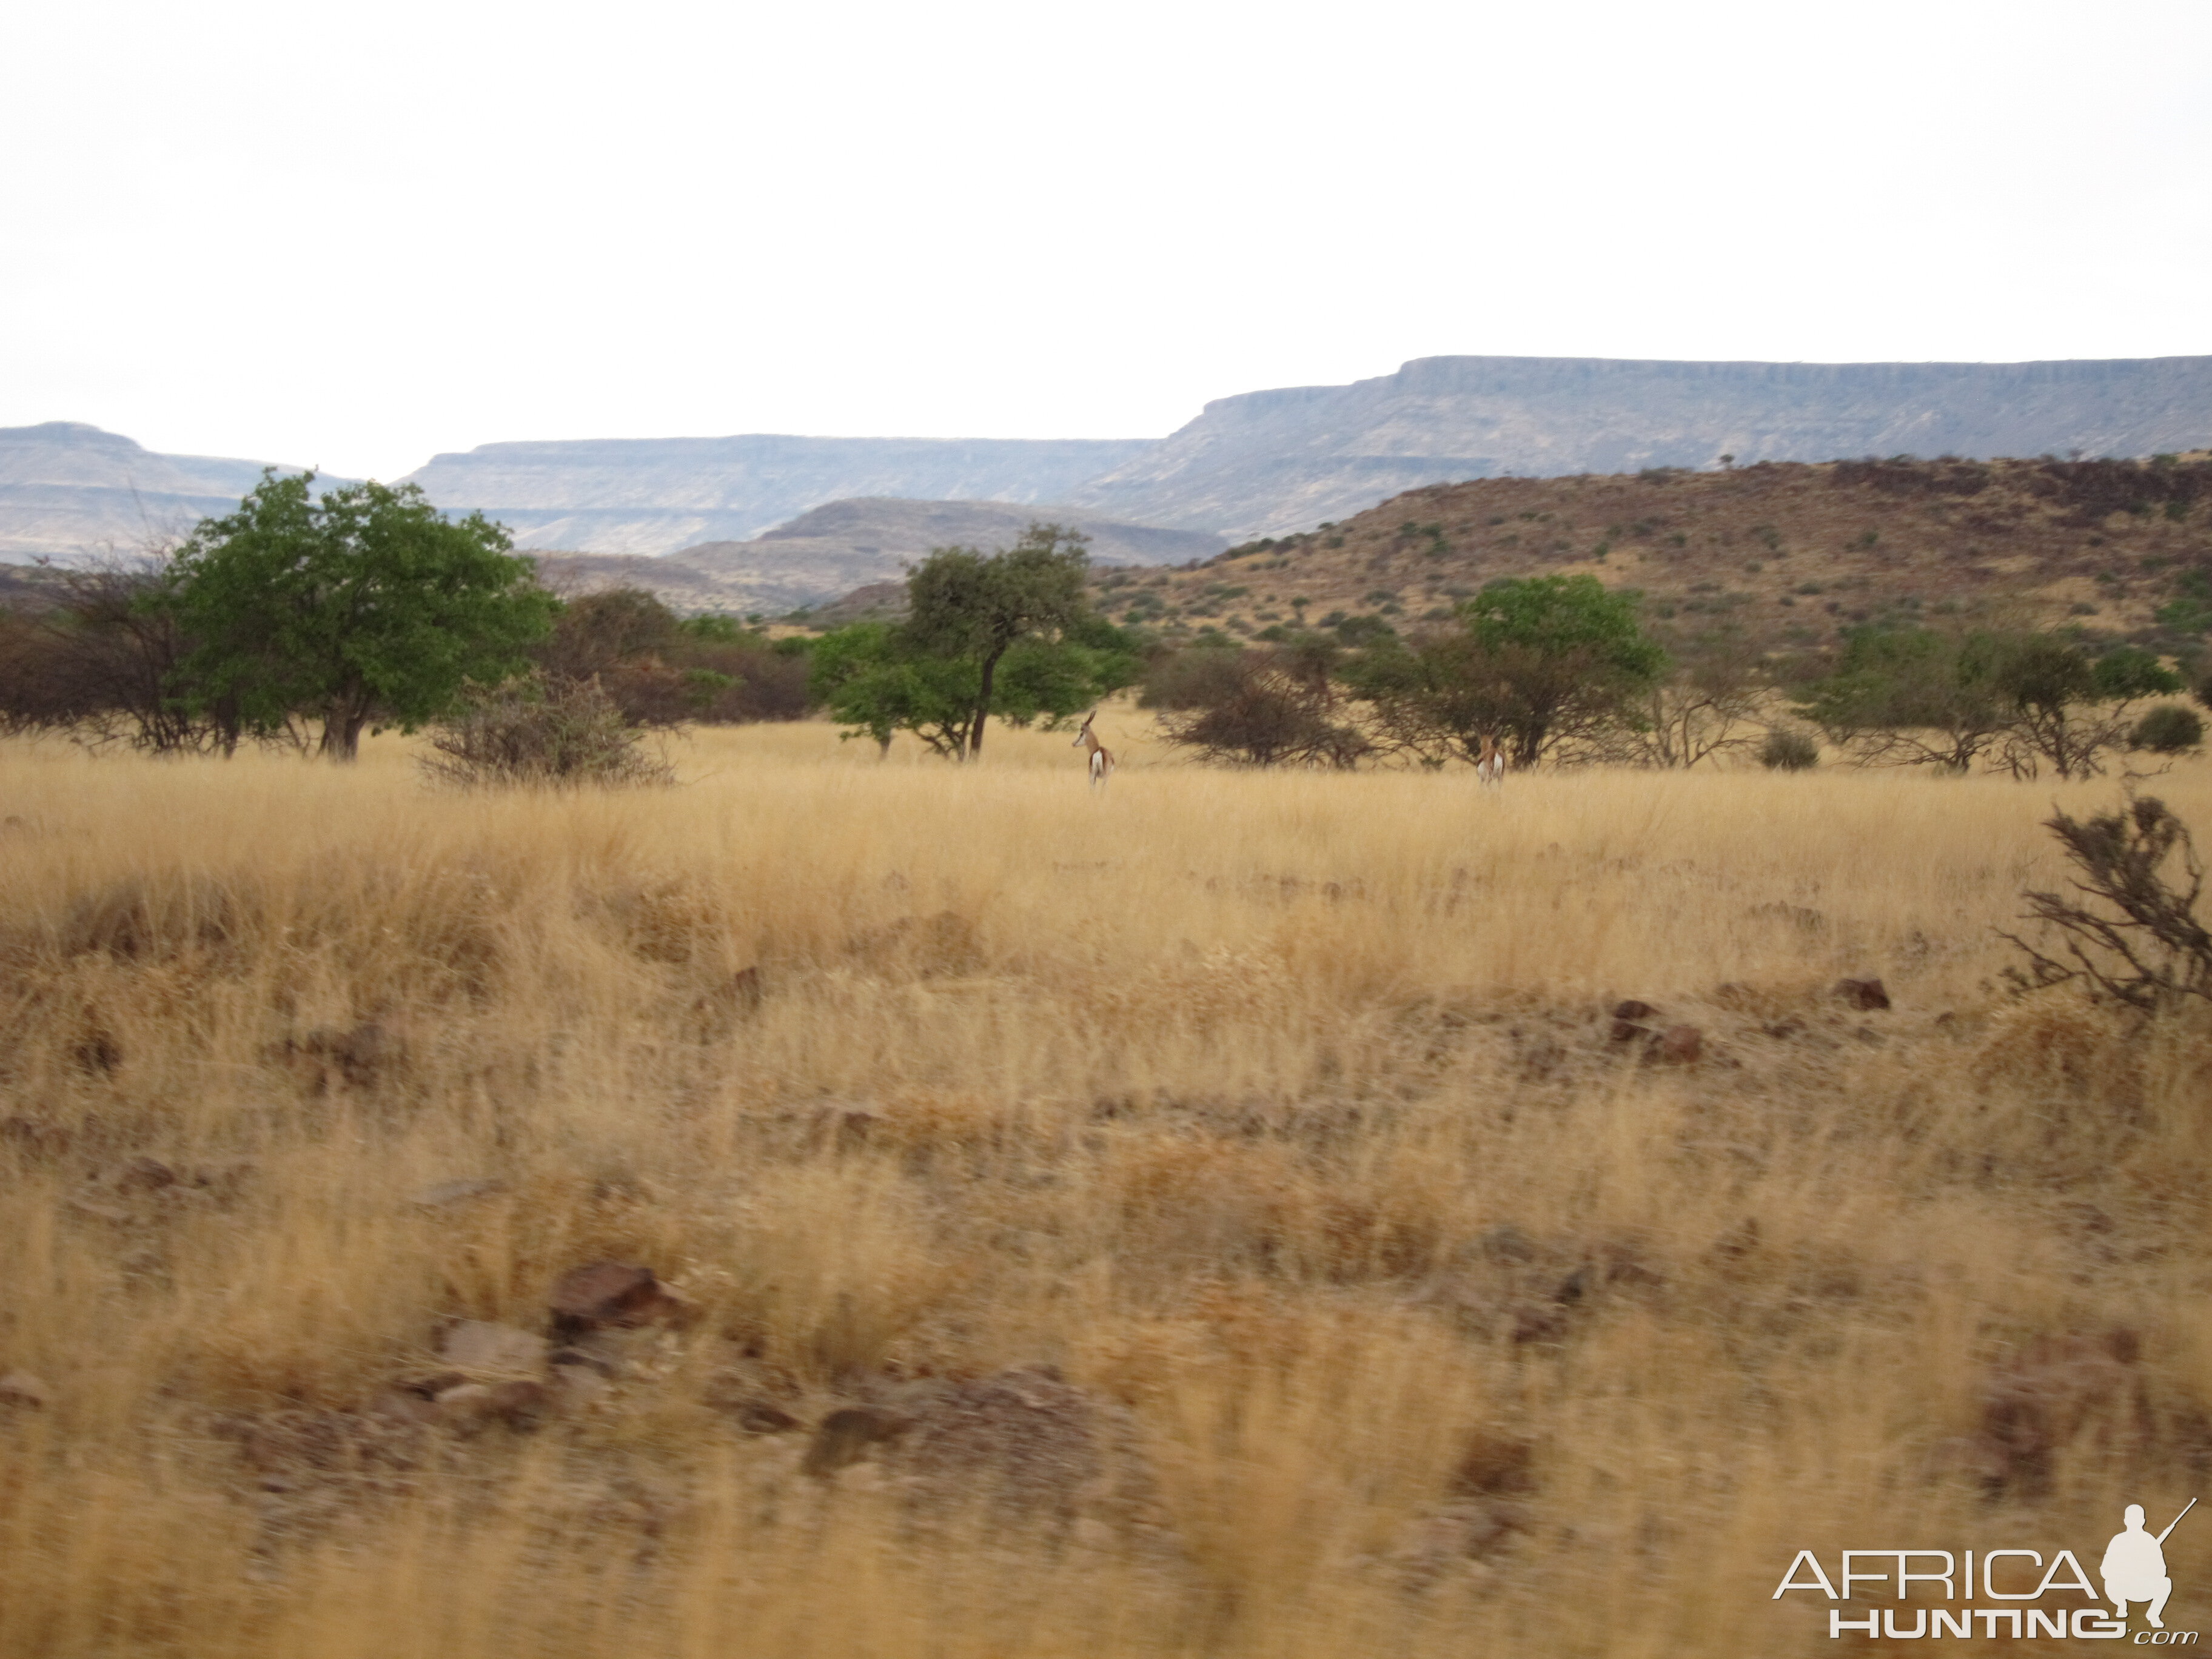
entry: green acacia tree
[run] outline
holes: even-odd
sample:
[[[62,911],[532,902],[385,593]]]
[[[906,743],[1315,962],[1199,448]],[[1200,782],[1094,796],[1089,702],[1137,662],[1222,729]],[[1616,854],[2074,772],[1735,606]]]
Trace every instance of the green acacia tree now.
[[[2149,652],[2126,645],[2094,656],[2080,641],[2059,633],[1985,630],[1953,634],[1931,629],[1869,627],[1851,631],[1838,672],[1806,688],[1797,708],[1861,764],[1933,764],[1963,774],[1979,762],[2021,778],[2033,777],[2046,764],[2063,778],[2091,777],[2103,769],[2104,755],[2127,744],[2141,700],[2180,690],[2182,679]]]
[[[960,754],[966,759],[979,755],[988,716],[994,711],[1000,664],[1022,642],[1058,641],[1088,618],[1086,537],[1055,524],[1036,522],[1012,548],[988,556],[972,547],[937,549],[908,575],[909,615],[901,629],[903,642],[919,654],[946,659],[966,659],[975,664],[975,679]]]
[[[957,760],[969,755],[982,675],[975,657],[925,650],[902,626],[865,622],[823,635],[808,652],[811,699],[846,726],[845,737],[871,737],[885,750],[897,731],[913,732],[933,752]],[[1059,639],[1023,639],[1003,653],[993,680],[988,712],[1016,726],[1066,717],[1133,682],[1139,660],[1127,638],[1094,614],[1079,619]]]
[[[366,483],[314,495],[312,473],[280,477],[271,469],[232,515],[203,521],[173,561],[172,582],[161,599],[191,646],[175,678],[176,696],[191,709],[218,708],[244,732],[267,736],[302,715],[321,723],[319,751],[342,761],[355,758],[363,728],[388,722],[408,731],[450,710],[470,684],[492,684],[526,667],[526,648],[546,635],[558,602],[538,586],[531,561],[512,556],[507,532],[479,514],[448,521],[415,486]]]
[[[1344,671],[1354,693],[1372,705],[1387,738],[1429,759],[1473,758],[1484,736],[1498,738],[1517,766],[1531,765],[1565,738],[1595,737],[1634,716],[1634,705],[1655,686],[1668,665],[1668,652],[1640,629],[1638,593],[1607,589],[1592,575],[1499,580],[1459,608],[1457,626],[1401,646],[1380,642]]]

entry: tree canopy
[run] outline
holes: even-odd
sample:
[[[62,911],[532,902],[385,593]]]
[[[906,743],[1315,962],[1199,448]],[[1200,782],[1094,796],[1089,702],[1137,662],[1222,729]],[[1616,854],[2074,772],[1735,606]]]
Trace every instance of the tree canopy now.
[[[938,549],[908,574],[909,615],[902,623],[862,623],[823,635],[811,648],[810,694],[856,736],[866,734],[885,746],[898,730],[912,731],[935,752],[961,760],[980,753],[984,724],[992,714],[1017,725],[1070,714],[1134,680],[1139,665],[1129,639],[1087,607],[1082,538],[1051,524],[1033,525],[1014,548],[988,556],[971,548]]]
[[[1594,576],[1582,574],[1496,580],[1459,608],[1457,627],[1425,636],[1407,646],[1380,644],[1346,672],[1355,692],[1375,706],[1379,721],[1393,740],[1418,752],[1471,758],[1485,735],[1499,738],[1517,766],[1531,765],[1563,737],[1593,732],[1621,719],[1626,706],[1656,684],[1668,663],[1666,650],[1641,630],[1637,592],[1608,590]]]
[[[2125,743],[2133,726],[2130,706],[2145,697],[2180,690],[2183,680],[2146,649],[2124,645],[2098,654],[2063,633],[1870,627],[1852,630],[1836,672],[1808,686],[1799,699],[1799,709],[1863,763],[1930,763],[1962,773],[1981,762],[2018,776],[2032,776],[2045,763],[2063,778],[2091,775],[2101,769],[2103,754]]]
[[[449,521],[414,485],[355,484],[315,495],[310,474],[280,477],[271,469],[232,515],[203,521],[175,558],[173,582],[161,599],[191,646],[177,675],[177,694],[194,708],[222,707],[245,732],[268,734],[302,714],[321,722],[320,751],[343,760],[354,757],[363,727],[388,722],[409,730],[449,710],[470,683],[493,684],[527,666],[526,648],[547,633],[557,601],[537,586],[532,562],[511,555],[507,532],[479,514]]]
[[[975,665],[975,679],[961,752],[968,758],[980,753],[986,721],[993,710],[999,666],[1018,643],[1061,636],[1090,615],[1085,589],[1087,538],[1055,524],[1036,522],[1011,549],[987,556],[972,547],[937,549],[908,576],[909,614],[902,631],[904,643],[914,651],[941,659],[964,659]]]

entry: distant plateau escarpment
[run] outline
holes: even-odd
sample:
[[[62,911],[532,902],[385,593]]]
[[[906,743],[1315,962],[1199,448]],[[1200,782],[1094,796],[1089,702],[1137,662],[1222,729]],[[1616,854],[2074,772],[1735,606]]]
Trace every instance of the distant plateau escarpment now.
[[[1483,478],[1631,474],[1646,469],[1880,457],[2145,457],[2212,445],[2212,356],[1996,363],[1789,363],[1451,356],[1414,360],[1391,374],[1342,386],[1290,387],[1223,398],[1167,438],[1115,440],[822,438],[779,435],[495,443],[437,457],[408,477],[449,512],[481,511],[508,526],[525,550],[651,556],[712,546],[710,561],[759,593],[828,591],[832,564],[859,582],[877,580],[863,546],[895,561],[888,528],[799,532],[792,521],[831,503],[956,501],[1240,541],[1339,522],[1407,489]],[[0,430],[0,558],[73,557],[156,539],[231,505],[259,474],[260,463],[151,454],[127,439],[73,422]]]

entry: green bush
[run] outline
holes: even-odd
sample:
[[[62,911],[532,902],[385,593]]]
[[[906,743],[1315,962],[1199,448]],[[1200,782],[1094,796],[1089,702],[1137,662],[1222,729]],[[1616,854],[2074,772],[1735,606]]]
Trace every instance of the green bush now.
[[[2130,739],[2132,748],[2162,754],[2175,754],[2197,748],[2203,738],[2203,720],[2193,712],[2179,705],[2166,704],[2151,709],[2135,727]]]
[[[1820,753],[1818,743],[1804,733],[1777,729],[1770,732],[1761,748],[1759,756],[1762,764],[1769,769],[1795,771],[1812,769],[1817,765]]]

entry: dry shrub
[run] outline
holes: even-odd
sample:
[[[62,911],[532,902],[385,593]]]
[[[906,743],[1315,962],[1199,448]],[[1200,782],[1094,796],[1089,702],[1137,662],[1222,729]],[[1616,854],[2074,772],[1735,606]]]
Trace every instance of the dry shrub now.
[[[2124,1014],[2081,1000],[2050,999],[2006,1008],[1991,1015],[1971,1067],[1981,1088],[2039,1104],[2128,1113],[2138,1108],[2143,1097],[2145,1058],[2139,1030]]]
[[[2186,823],[2156,798],[2131,796],[2123,811],[2096,814],[2080,821],[2061,811],[2046,822],[2076,873],[2071,896],[2043,890],[2025,892],[2031,918],[2061,935],[2068,960],[2063,962],[2013,934],[2003,935],[2027,956],[2027,969],[2008,969],[2008,976],[2024,991],[2080,981],[2100,994],[2145,1012],[2168,1011],[2189,999],[2212,1003],[2212,932],[2195,914],[2206,875]]]
[[[461,712],[434,727],[429,742],[434,753],[421,759],[427,775],[463,787],[623,786],[671,783],[675,774],[667,761],[646,751],[644,734],[597,681],[550,681],[532,675],[472,695]]]

